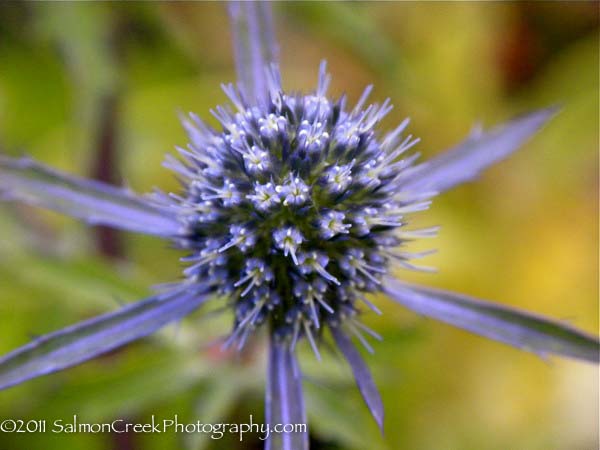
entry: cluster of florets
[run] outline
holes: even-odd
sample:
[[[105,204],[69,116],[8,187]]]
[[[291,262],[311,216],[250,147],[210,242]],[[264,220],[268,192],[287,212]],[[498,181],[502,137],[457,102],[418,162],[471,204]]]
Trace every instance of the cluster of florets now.
[[[218,107],[213,113],[223,127],[220,132],[206,125],[194,115],[183,121],[191,140],[187,149],[178,149],[184,160],[168,159],[166,164],[183,178],[185,190],[181,195],[171,195],[171,200],[186,228],[186,236],[178,242],[192,253],[183,260],[190,264],[185,273],[187,278],[204,283],[209,280],[219,292],[230,296],[235,312],[235,327],[229,342],[238,341],[241,347],[251,331],[266,321],[276,335],[294,342],[300,337],[307,337],[314,346],[313,334],[325,324],[333,326],[341,319],[355,316],[361,302],[374,309],[362,293],[376,291],[392,257],[404,264],[410,255],[396,250],[411,236],[399,229],[405,225],[404,215],[427,206],[427,202],[403,192],[400,188],[401,176],[417,156],[405,158],[403,153],[418,141],[402,136],[408,120],[386,136],[380,137],[374,127],[392,109],[388,102],[363,108],[370,91],[369,87],[354,108],[347,111],[345,96],[334,102],[325,96],[330,79],[322,64],[317,91],[310,95],[288,95],[282,91],[276,69],[269,71],[269,100],[252,105],[231,85],[223,87],[236,109]]]

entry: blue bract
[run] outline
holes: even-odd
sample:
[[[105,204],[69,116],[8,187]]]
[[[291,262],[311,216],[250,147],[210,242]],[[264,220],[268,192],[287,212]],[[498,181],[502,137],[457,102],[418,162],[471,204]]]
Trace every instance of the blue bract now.
[[[365,295],[379,291],[416,312],[541,355],[550,353],[599,362],[599,340],[559,322],[457,294],[409,285],[390,276],[394,267],[420,269],[411,261],[428,253],[409,253],[404,247],[407,241],[435,236],[438,228],[416,229],[410,227],[410,215],[427,209],[433,197],[456,185],[473,179],[484,169],[511,154],[556,112],[551,109],[538,111],[486,132],[476,131],[462,143],[427,162],[417,163],[418,154],[411,151],[418,141],[406,133],[408,119],[387,134],[378,129],[380,121],[391,109],[390,102],[367,104],[370,86],[354,106],[348,106],[345,97],[333,99],[326,96],[330,78],[322,62],[315,91],[304,95],[286,93],[280,81],[268,3],[247,3],[231,5],[240,84],[223,86],[232,106],[217,107],[212,113],[220,123],[219,129],[211,128],[193,114],[183,120],[191,143],[164,163],[184,182],[182,192],[141,197],[122,189],[61,174],[31,160],[0,157],[0,191],[5,197],[66,213],[95,225],[99,224],[164,237],[186,252],[184,278],[161,294],[37,339],[0,359],[0,389],[68,367],[151,333],[193,311],[218,294],[228,296],[234,313],[233,331],[226,343],[241,350],[253,331],[263,327],[269,335],[269,365],[267,373],[266,415],[268,423],[305,423],[300,368],[294,352],[299,341],[306,339],[319,358],[319,344],[329,333],[351,367],[358,387],[379,426],[383,427],[383,405],[373,380],[350,336],[355,336],[369,351],[373,351],[365,336],[380,337],[357,319],[365,308],[380,313]],[[308,448],[307,433],[270,434],[266,449],[304,450]]]

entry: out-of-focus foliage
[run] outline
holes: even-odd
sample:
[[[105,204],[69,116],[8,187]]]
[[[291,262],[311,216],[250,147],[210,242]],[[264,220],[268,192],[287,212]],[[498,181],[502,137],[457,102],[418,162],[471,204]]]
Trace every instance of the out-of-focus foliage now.
[[[388,120],[390,126],[410,115],[412,133],[423,138],[419,148],[426,156],[460,141],[477,119],[490,125],[531,109],[559,104],[563,111],[514,157],[487,172],[478,183],[464,186],[439,198],[419,223],[444,225],[439,239],[429,243],[440,250],[426,261],[440,270],[436,275],[399,274],[408,279],[492,299],[567,320],[592,332],[598,328],[598,5],[592,2],[512,3],[309,3],[275,4],[285,86],[291,90],[314,87],[319,59],[329,60],[334,93],[346,92],[354,101],[367,83],[375,83],[375,98],[391,97],[396,107]],[[210,3],[7,3],[0,4],[0,149],[12,156],[25,152],[61,169],[114,181],[123,178],[138,192],[157,186],[177,189],[176,181],[160,166],[164,153],[186,141],[176,113],[193,110],[211,122],[209,109],[225,100],[219,83],[235,79],[225,5]],[[560,359],[549,364],[528,354],[414,316],[377,297],[383,316],[368,315],[365,321],[385,337],[369,360],[386,406],[386,438],[379,436],[341,359],[328,353],[320,364],[307,352],[302,357],[314,449],[598,449],[598,368]],[[179,326],[69,371],[39,379],[0,393],[0,418],[66,419],[75,414],[90,422],[122,418],[143,423],[152,415],[167,418],[177,413],[183,422],[228,422],[263,421],[264,343],[258,339],[244,357],[218,351],[218,340],[229,327],[229,317],[195,314]],[[97,232],[57,215],[5,203],[0,209],[0,351],[4,353],[29,340],[31,335],[45,333],[149,294],[148,286],[179,277],[178,255],[157,239],[127,235],[111,252],[98,245]],[[193,449],[262,448],[256,434],[241,443],[232,437],[212,441],[209,436],[173,434],[0,434],[0,449]],[[112,156],[107,158],[100,143],[108,131]],[[114,102],[114,114],[103,113],[107,98]]]

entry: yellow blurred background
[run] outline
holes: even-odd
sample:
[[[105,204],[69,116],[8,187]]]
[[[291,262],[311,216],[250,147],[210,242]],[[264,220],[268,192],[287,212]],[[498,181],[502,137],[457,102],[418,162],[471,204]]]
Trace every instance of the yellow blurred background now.
[[[375,84],[374,101],[390,97],[395,107],[384,123],[389,127],[411,116],[411,133],[422,138],[418,150],[428,157],[462,140],[477,121],[489,126],[524,112],[553,105],[562,106],[560,114],[510,159],[487,171],[478,182],[464,185],[436,199],[431,210],[417,218],[418,224],[443,226],[439,238],[414,246],[440,250],[425,262],[440,269],[438,274],[397,273],[404,279],[453,290],[548,315],[598,334],[598,279],[599,5],[593,2],[355,2],[287,2],[274,4],[284,84],[288,90],[309,90],[315,87],[319,60],[326,59],[333,77],[332,94],[356,100],[367,84]],[[65,171],[129,185],[137,191],[178,188],[174,178],[161,164],[164,154],[187,142],[177,114],[192,110],[211,123],[210,108],[226,101],[219,84],[235,80],[230,32],[224,4],[195,2],[109,3],[6,3],[0,4],[0,149],[10,155],[26,154]],[[504,450],[592,450],[598,448],[598,367],[557,358],[548,361],[417,316],[382,298],[376,299],[384,316],[365,315],[365,322],[385,337],[373,356],[367,356],[386,406],[386,436],[380,437],[343,364],[331,354],[319,364],[309,352],[302,352],[313,449]],[[152,414],[215,422],[243,421],[250,414],[263,421],[264,345],[260,338],[243,358],[221,354],[208,344],[227,331],[230,318],[206,319],[194,315],[177,333],[172,330],[66,372],[45,377],[0,393],[0,418],[62,418],[76,413],[90,421],[122,417],[143,422]],[[150,285],[175,280],[180,275],[179,255],[156,239],[92,229],[55,214],[4,203],[0,208],[0,351],[4,353],[28,341],[32,334],[43,334],[148,294]],[[0,449],[260,449],[263,443],[254,436],[242,442],[176,435],[56,435],[0,433]]]

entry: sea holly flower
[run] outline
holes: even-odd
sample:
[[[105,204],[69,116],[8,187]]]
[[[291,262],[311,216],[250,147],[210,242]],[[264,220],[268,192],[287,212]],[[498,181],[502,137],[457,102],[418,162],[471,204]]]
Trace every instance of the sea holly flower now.
[[[362,396],[379,426],[384,427],[383,402],[351,335],[372,351],[364,335],[379,339],[379,335],[359,321],[365,308],[381,313],[365,295],[380,291],[396,302],[423,315],[541,355],[554,354],[598,363],[599,340],[562,323],[462,295],[408,284],[392,276],[394,266],[420,270],[412,261],[425,254],[411,254],[401,248],[409,240],[435,236],[437,228],[411,229],[411,216],[429,208],[432,198],[461,183],[472,180],[487,167],[511,154],[556,112],[551,109],[531,113],[487,132],[476,132],[459,145],[426,162],[418,163],[413,148],[419,141],[406,133],[408,119],[385,135],[378,125],[391,109],[390,101],[367,105],[371,87],[367,88],[355,106],[349,107],[345,98],[333,99],[326,95],[331,80],[324,63],[320,65],[316,90],[305,95],[286,93],[281,83],[268,3],[235,3],[230,6],[239,83],[222,87],[232,103],[212,111],[222,126],[215,130],[192,113],[183,123],[191,141],[186,148],[178,148],[179,157],[168,157],[165,164],[185,184],[181,192],[139,196],[123,189],[63,174],[29,159],[0,158],[0,190],[4,197],[62,212],[95,225],[105,225],[167,239],[184,252],[184,279],[150,298],[36,339],[0,359],[0,389],[80,363],[152,332],[191,313],[218,295],[228,295],[234,319],[231,333],[225,344],[241,350],[257,330],[265,330],[269,341],[265,415],[269,424],[306,422],[300,371],[295,351],[302,342],[308,342],[318,358],[321,340],[331,338],[348,362]],[[307,433],[270,434],[267,449],[303,450],[308,448]]]

